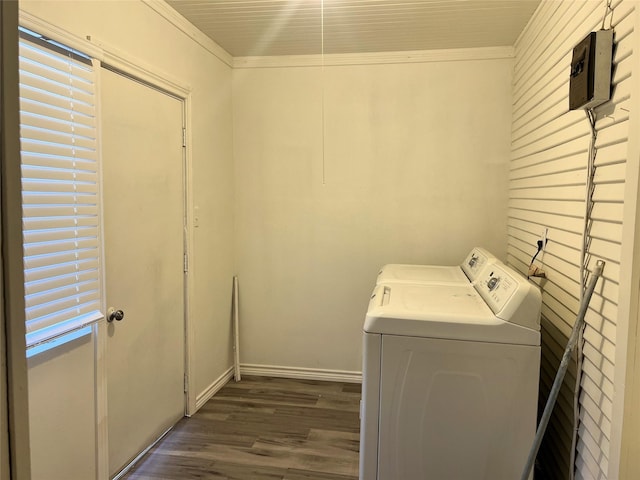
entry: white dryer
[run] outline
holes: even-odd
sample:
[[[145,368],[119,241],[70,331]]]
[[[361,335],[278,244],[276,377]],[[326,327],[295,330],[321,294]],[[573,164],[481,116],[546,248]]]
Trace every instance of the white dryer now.
[[[427,284],[467,284],[474,282],[477,278],[479,274],[486,265],[497,261],[494,255],[482,248],[478,247],[474,247],[469,253],[461,264],[453,266],[396,264],[388,264],[383,266],[378,275],[376,284],[412,283]]]
[[[535,433],[540,355],[539,321],[541,301],[539,289],[518,273],[500,263],[486,266],[475,285],[415,285],[403,284],[377,285],[372,295],[364,326],[363,397],[361,416],[360,480],[495,480],[520,478]]]

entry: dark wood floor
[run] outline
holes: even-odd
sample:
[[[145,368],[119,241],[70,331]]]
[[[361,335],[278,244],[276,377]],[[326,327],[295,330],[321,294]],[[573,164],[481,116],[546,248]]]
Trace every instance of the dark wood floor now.
[[[181,420],[167,436],[159,443],[123,478],[129,480],[149,479],[178,480],[201,479],[266,480],[352,480],[358,478],[359,424],[359,405],[361,386],[356,384],[257,377],[243,377],[239,384],[232,381],[224,387],[192,417]]]

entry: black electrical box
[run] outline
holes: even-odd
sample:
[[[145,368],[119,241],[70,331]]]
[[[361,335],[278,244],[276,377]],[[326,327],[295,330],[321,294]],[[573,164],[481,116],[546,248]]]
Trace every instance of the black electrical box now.
[[[611,91],[611,67],[613,47],[613,29],[592,32],[574,47],[571,65],[569,100],[569,106],[570,110],[593,108],[609,100]]]

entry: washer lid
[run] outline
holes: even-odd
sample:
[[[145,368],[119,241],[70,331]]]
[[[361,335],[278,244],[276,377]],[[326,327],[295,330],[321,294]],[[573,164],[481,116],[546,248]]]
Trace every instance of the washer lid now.
[[[376,286],[371,297],[364,327],[364,332],[408,336],[530,345],[540,345],[540,332],[498,318],[472,286],[448,285],[423,285],[393,284]]]
[[[486,265],[498,262],[494,255],[482,248],[474,247],[460,265],[451,266],[396,264],[388,264],[382,267],[376,281],[376,285],[398,283],[435,284],[459,284],[466,285],[477,280],[478,276]]]
[[[460,266],[411,265],[401,264],[389,264],[382,267],[377,278],[376,285],[385,284],[403,283],[430,284],[452,284],[469,285],[469,280]]]

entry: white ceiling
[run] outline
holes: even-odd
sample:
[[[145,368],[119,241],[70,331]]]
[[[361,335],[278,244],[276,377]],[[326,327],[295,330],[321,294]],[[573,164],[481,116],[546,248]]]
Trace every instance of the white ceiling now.
[[[377,52],[466,48],[501,46],[512,46],[541,0],[166,0],[170,5],[200,30],[233,56],[261,56]]]

